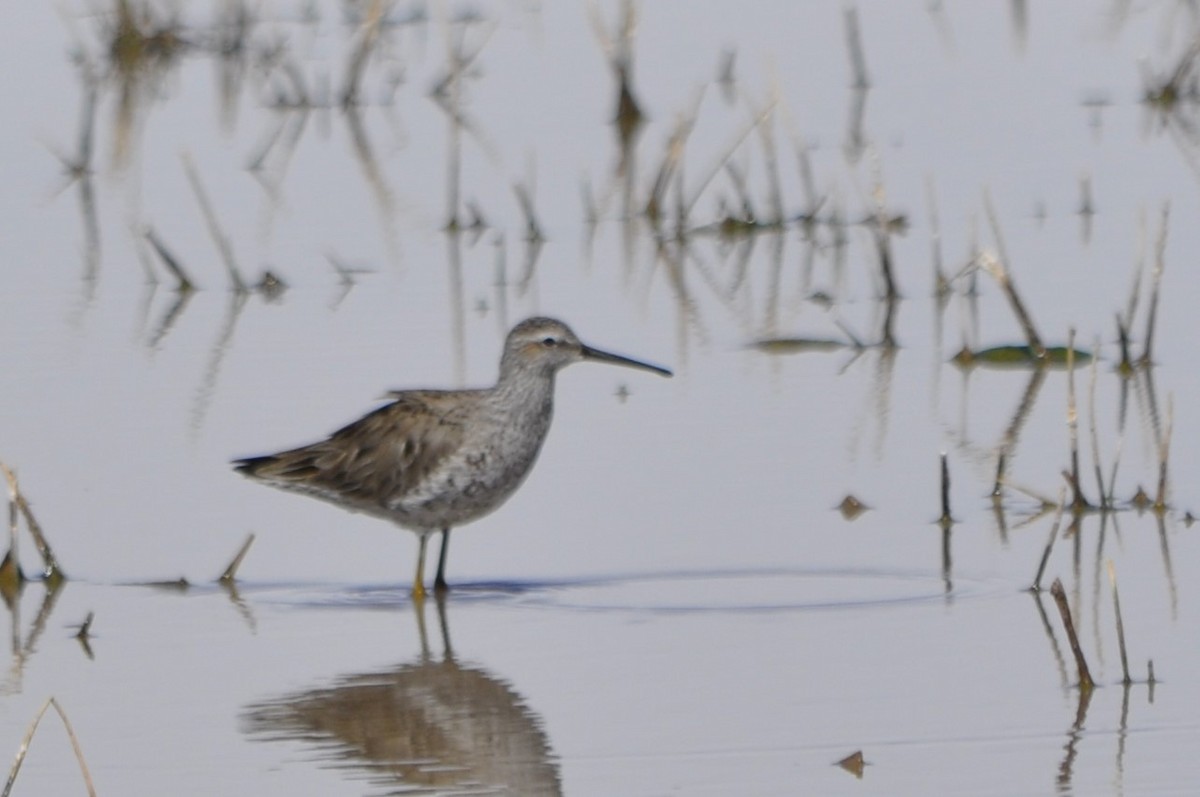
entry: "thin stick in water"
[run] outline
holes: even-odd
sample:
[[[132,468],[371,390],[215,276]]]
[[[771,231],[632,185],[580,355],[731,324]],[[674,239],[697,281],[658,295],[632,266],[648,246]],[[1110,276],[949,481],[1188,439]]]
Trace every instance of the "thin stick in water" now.
[[[1088,507],[1089,503],[1083,495],[1080,480],[1080,473],[1078,443],[1078,413],[1075,388],[1074,367],[1074,352],[1075,328],[1069,328],[1066,361],[1068,384],[1068,409],[1067,416],[1071,469],[1069,479],[1073,494],[1072,499],[1072,507],[1077,510]]]
[[[1030,349],[1039,360],[1044,359],[1046,353],[1045,348],[1031,318],[1019,296],[1002,258],[998,258],[985,252],[978,257],[981,268],[989,273],[994,278],[1005,294],[1014,313],[1023,331]]]
[[[18,488],[16,474],[0,461],[0,468],[9,484],[10,498],[20,511],[26,522],[32,537],[44,563],[44,577],[52,589],[65,580],[66,576],[58,562],[39,524],[33,514],[30,505]]]
[[[1169,394],[1167,403],[1166,422],[1159,448],[1159,477],[1156,497],[1153,507],[1157,513],[1162,514],[1167,508],[1166,498],[1168,479],[1168,464],[1170,447],[1173,428],[1173,394]]]
[[[857,89],[868,89],[870,85],[862,44],[857,9],[851,6],[844,9],[844,18],[847,43],[852,70],[854,76],[853,87]]]
[[[1170,207],[1169,203],[1164,203],[1159,232],[1155,248],[1155,262],[1152,274],[1151,290],[1146,325],[1145,339],[1142,356],[1140,362],[1143,366],[1152,363],[1152,354],[1153,342],[1156,324],[1158,302],[1162,275],[1165,267],[1165,253]]]
[[[255,539],[255,533],[250,533],[241,547],[236,554],[234,558],[217,581],[223,583],[229,583],[235,580],[237,571],[248,552]]]
[[[1050,590],[1060,614],[1068,637],[1068,641],[1075,659],[1079,676],[1079,685],[1081,690],[1088,691],[1095,687],[1095,683],[1090,674],[1071,616],[1066,594],[1060,579],[1056,579],[1052,584]]]
[[[34,735],[47,709],[53,707],[62,721],[72,745],[89,797],[96,797],[96,792],[79,743],[72,726],[65,712],[54,697],[50,697],[43,704],[35,716],[23,738],[4,788],[0,793],[0,797],[9,797]]]
[[[1122,683],[1128,685],[1132,683],[1129,671],[1125,638],[1116,577],[1114,564],[1111,559],[1106,562],[1109,579],[1112,587],[1116,626],[1123,676]]]
[[[1030,591],[1037,592],[1041,591],[1040,583],[1044,573],[1051,551],[1056,539],[1061,523],[1065,507],[1065,488],[1060,487],[1059,496],[1055,516],[1047,543],[1044,550]]]
[[[942,512],[939,521],[942,525],[950,525],[953,521],[950,510],[950,478],[947,453],[943,452],[940,457],[941,467],[941,504]]]
[[[144,236],[161,260],[177,281],[176,290],[183,294],[193,291],[195,286],[184,269],[181,263],[166,246],[156,233],[153,228],[147,227]]]
[[[1095,401],[1098,370],[1098,357],[1093,357],[1089,369],[1089,388],[1088,392],[1089,416],[1089,434],[1093,453],[1094,467],[1094,475],[1096,479],[1099,499],[1099,504],[1102,509],[1107,509],[1111,507],[1111,501],[1105,490],[1100,460]],[[1099,339],[1093,343],[1093,351],[1099,351]]]
[[[232,286],[236,292],[243,293],[248,290],[238,270],[229,241],[222,231],[193,161],[189,154],[185,152],[181,156],[186,174],[199,204],[208,229],[217,247],[223,262],[227,269]]]

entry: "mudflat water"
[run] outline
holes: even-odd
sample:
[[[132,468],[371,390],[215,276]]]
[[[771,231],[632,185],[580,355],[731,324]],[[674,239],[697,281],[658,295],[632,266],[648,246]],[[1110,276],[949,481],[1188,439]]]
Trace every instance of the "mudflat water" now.
[[[1200,112],[1196,12],[1185,3],[759,3],[734,10],[728,3],[165,3],[129,1],[10,8],[0,29],[0,152],[0,451],[67,579],[52,589],[23,513],[14,514],[14,554],[30,581],[6,594],[10,664],[0,675],[0,760],[15,761],[38,710],[52,697],[71,724],[50,708],[21,758],[13,794],[108,794],[1031,795],[1186,794],[1200,785],[1197,502],[1200,383],[1194,367]],[[312,441],[374,407],[387,389],[489,384],[506,330],[535,313],[564,318],[588,343],[672,367],[674,379],[590,364],[560,374],[554,427],[533,474],[508,505],[455,534],[448,599],[416,605],[407,597],[416,538],[383,522],[244,481],[228,460]],[[1085,688],[1051,584],[1057,580],[1095,688]],[[250,533],[256,536],[231,585],[216,581]],[[1074,340],[1077,368],[1050,361]],[[944,453],[951,523],[941,524]]]

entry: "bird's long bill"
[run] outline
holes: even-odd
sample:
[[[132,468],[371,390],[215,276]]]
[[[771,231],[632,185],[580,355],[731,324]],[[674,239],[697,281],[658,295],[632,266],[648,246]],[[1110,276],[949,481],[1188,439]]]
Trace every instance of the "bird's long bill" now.
[[[673,376],[671,371],[661,367],[583,345],[581,351],[583,358],[587,360],[631,367],[650,371],[668,377]]]

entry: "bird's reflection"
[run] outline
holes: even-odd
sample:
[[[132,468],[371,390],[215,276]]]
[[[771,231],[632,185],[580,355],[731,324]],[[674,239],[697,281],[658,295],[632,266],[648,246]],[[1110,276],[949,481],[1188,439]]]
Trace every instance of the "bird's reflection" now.
[[[384,670],[343,676],[328,685],[286,695],[247,707],[243,725],[250,737],[265,741],[298,740],[312,746],[314,755],[340,768],[348,765],[384,789],[399,787],[407,794],[488,794],[557,795],[562,793],[559,770],[540,720],[511,686],[477,665],[463,665],[456,661],[449,642],[443,601],[438,601],[438,617],[442,632],[444,653],[439,659],[430,653],[425,632],[422,601],[416,607],[422,652],[415,661]]]

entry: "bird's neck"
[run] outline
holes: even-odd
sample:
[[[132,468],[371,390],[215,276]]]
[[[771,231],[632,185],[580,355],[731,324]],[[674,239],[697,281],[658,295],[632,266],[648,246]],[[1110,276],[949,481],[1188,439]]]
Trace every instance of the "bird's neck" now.
[[[552,407],[555,378],[555,373],[552,369],[530,368],[503,369],[500,378],[492,394],[498,404],[512,408],[517,411],[540,413],[546,412]]]

